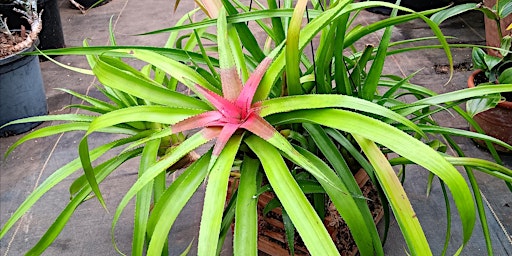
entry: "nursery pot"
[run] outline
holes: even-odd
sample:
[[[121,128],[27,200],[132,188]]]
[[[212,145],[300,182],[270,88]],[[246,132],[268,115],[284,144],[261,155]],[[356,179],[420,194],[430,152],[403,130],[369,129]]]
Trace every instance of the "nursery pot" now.
[[[74,1],[81,5],[85,8],[87,9],[91,7],[97,2],[100,0],[76,0]],[[104,0],[104,1],[93,7],[95,7],[100,6],[105,4],[111,1],[112,0]]]
[[[42,76],[39,63],[38,56],[34,56],[15,54],[0,59],[0,126],[14,120],[22,118],[42,115],[46,115],[48,111]],[[8,136],[25,132],[37,126],[40,122],[35,123],[28,123],[11,125],[0,129],[0,137]],[[27,52],[32,51],[36,48],[33,46],[21,52]]]
[[[477,3],[482,0],[420,0],[422,1],[414,0],[402,0],[399,5],[411,9],[415,11],[421,11],[433,9],[447,6],[453,3],[455,4],[468,3],[472,3],[470,2]],[[373,12],[381,14],[388,15],[391,13],[391,8],[379,6],[377,7],[368,8],[367,10]],[[396,3],[396,0],[382,0],[385,2]]]
[[[473,118],[484,131],[488,135],[503,141],[508,144],[512,145],[512,102],[508,101],[501,102],[494,108],[487,110],[476,115]],[[471,74],[471,75],[468,79],[468,87],[470,88],[475,87],[474,78],[481,71],[477,70]],[[495,146],[496,149],[501,152],[506,152],[510,153],[511,151],[503,147],[496,145]],[[481,146],[485,147],[485,142],[478,140],[474,140]],[[470,127],[472,131],[475,131],[473,127]]]
[[[38,0],[37,3],[39,13],[43,9],[42,18],[42,29],[38,36],[40,41],[38,47],[43,50],[46,49],[53,49],[66,47],[65,46],[64,38],[57,0]],[[3,18],[7,18],[7,24],[10,29],[20,29],[22,24],[26,29],[30,29],[30,26],[26,20],[22,18],[21,14],[13,10],[14,7],[18,7],[18,5],[12,4],[0,4],[0,12],[3,16]]]

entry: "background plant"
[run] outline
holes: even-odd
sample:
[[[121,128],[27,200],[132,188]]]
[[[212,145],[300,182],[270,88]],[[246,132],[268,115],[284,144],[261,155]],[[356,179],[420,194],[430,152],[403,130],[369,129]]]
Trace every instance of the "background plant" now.
[[[36,0],[13,0],[12,3],[19,5],[19,8],[13,9],[21,14],[22,14],[22,18],[27,20],[30,26],[30,30],[28,31],[28,35],[20,35],[23,37],[23,41],[10,44],[11,42],[6,43],[2,43],[1,56],[5,52],[9,53],[14,52],[18,52],[31,46],[32,46],[35,41],[42,28],[42,22],[41,18],[42,12],[38,13]],[[0,13],[0,33],[1,33],[7,36],[7,38],[13,38],[14,36],[10,29],[8,28],[6,18],[2,18],[2,16]],[[25,33],[25,29],[23,28],[21,33]]]
[[[59,120],[65,123],[42,128],[24,137],[10,148],[8,153],[24,141],[63,132],[87,131],[79,146],[80,157],[56,171],[29,197],[3,226],[0,237],[47,191],[73,173],[83,168],[85,174],[74,181],[70,188],[72,199],[53,225],[28,254],[39,254],[53,242],[76,208],[93,193],[101,203],[105,204],[98,185],[129,158],[140,157],[139,177],[118,206],[114,216],[113,230],[121,213],[132,198],[136,197],[135,222],[131,255],[165,255],[168,234],[176,218],[201,183],[207,182],[198,246],[199,255],[216,254],[220,247],[233,216],[228,210],[235,209],[234,254],[256,254],[257,227],[255,202],[262,177],[266,178],[301,237],[312,254],[333,255],[338,253],[322,223],[315,202],[329,197],[349,226],[362,255],[383,254],[382,245],[369,210],[346,161],[353,158],[367,171],[372,180],[381,189],[383,202],[392,209],[412,255],[425,255],[431,251],[393,165],[418,164],[426,168],[450,190],[461,218],[463,237],[460,252],[471,236],[478,210],[488,242],[488,250],[492,251],[482,203],[472,168],[512,182],[512,171],[498,164],[466,157],[450,136],[463,136],[483,139],[511,148],[502,142],[484,135],[440,126],[431,118],[432,114],[450,109],[467,119],[472,119],[457,106],[468,99],[511,90],[510,85],[485,86],[439,95],[409,81],[410,77],[384,76],[382,72],[386,56],[420,48],[402,47],[406,42],[391,42],[392,26],[418,18],[424,20],[431,28],[439,44],[430,48],[442,47],[451,63],[450,49],[436,22],[426,17],[440,10],[434,10],[391,17],[364,27],[352,23],[353,17],[365,8],[382,5],[412,11],[386,2],[369,2],[335,1],[330,6],[313,1],[313,9],[306,11],[307,1],[298,1],[294,7],[288,1],[281,9],[276,2],[250,7],[237,2],[205,2],[201,5],[210,17],[203,21],[188,23],[188,15],[171,28],[152,33],[171,32],[165,48],[121,46],[114,45],[109,47],[88,47],[46,51],[46,54],[78,54],[87,56],[92,70],[73,69],[95,75],[102,84],[99,89],[110,101],[104,101],[67,90],[89,104],[71,106],[89,111],[90,115],[76,114],[29,118],[16,122]],[[226,82],[238,80],[243,84],[252,85],[243,104],[248,105],[262,125],[240,126],[222,136],[218,122],[196,118],[210,112],[229,110],[220,98],[235,99],[237,84]],[[175,164],[195,150],[217,137],[224,145],[203,155],[183,171],[172,184],[166,186],[166,173],[176,171]],[[310,203],[293,174],[296,169],[306,170],[309,179],[326,191]],[[89,150],[88,137],[95,132],[125,134],[123,138]],[[361,38],[380,29],[385,29],[380,45],[357,50],[351,46]],[[240,178],[240,185],[229,209],[224,208],[228,180],[234,171]],[[248,21],[260,27],[268,36],[268,44],[262,48],[249,29]],[[205,129],[187,134],[176,133],[176,127],[188,122]],[[100,163],[93,162],[108,151],[123,146],[122,153]],[[317,36],[319,40],[313,58],[305,54],[305,49]],[[134,58],[147,64],[140,70],[127,64],[123,58]],[[458,153],[457,157],[446,155],[441,137]],[[465,165],[470,180],[468,185],[455,166]],[[403,95],[412,95],[418,99],[411,103],[404,102]],[[253,71],[257,65],[267,66],[266,72]],[[395,152],[399,157],[388,160],[384,154]],[[217,31],[214,35],[205,29],[216,25]],[[262,78],[261,82],[249,83],[248,78]],[[213,42],[215,47],[205,47],[205,41]],[[302,24],[304,15],[309,17],[307,25]],[[262,18],[271,18],[269,24]]]

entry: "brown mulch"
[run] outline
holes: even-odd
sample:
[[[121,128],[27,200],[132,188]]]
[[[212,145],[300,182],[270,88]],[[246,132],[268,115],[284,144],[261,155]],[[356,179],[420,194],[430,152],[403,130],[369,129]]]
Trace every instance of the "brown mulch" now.
[[[14,32],[12,36],[10,36],[4,33],[0,33],[0,58],[15,54],[17,52],[15,51],[14,51],[12,46],[24,41],[28,35],[25,33]]]

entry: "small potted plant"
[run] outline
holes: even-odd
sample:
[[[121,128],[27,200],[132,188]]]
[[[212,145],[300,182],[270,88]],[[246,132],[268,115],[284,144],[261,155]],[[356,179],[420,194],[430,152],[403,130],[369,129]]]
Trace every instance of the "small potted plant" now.
[[[474,72],[468,77],[468,87],[472,88],[478,85],[487,85],[498,84],[512,86],[512,38],[510,32],[512,28],[512,1],[506,0],[493,0],[478,4],[467,4],[453,7],[436,14],[439,17],[445,17],[444,14],[455,13],[460,13],[472,10],[476,10],[481,11],[484,15],[485,19],[486,41],[487,47],[474,47],[472,51],[472,60]],[[467,111],[475,120],[477,124],[471,124],[470,128],[474,131],[484,132],[509,144],[512,143],[512,93],[508,92],[498,94],[491,94],[483,98],[467,101]],[[496,149],[503,152],[510,152],[510,150],[496,145]],[[488,142],[478,140],[474,140],[479,144],[483,146],[489,146]]]
[[[484,84],[488,83],[497,84],[510,84],[512,87],[512,37],[510,32],[512,28],[512,1],[502,0],[484,1],[484,6],[481,10],[486,14],[485,19],[486,41],[487,45],[492,47],[485,51],[480,48],[474,48],[472,53],[473,67],[475,71],[468,79],[468,86],[473,87],[479,84]],[[512,93],[502,93],[501,95],[497,94],[491,95],[484,100],[473,100],[468,103],[467,108],[470,113],[474,115],[474,119],[486,134],[490,135],[510,144],[512,143]],[[503,152],[511,152],[510,150],[496,145],[496,149]],[[485,146],[485,142],[476,140],[480,145]]]
[[[512,143],[512,93],[503,93],[501,94],[492,94],[482,99],[476,99],[467,102],[467,110],[485,133],[510,144]],[[512,88],[512,58],[511,37],[507,35],[502,38],[501,45],[498,56],[489,54],[480,48],[473,48],[472,54],[473,66],[475,70],[468,79],[468,87],[472,88],[478,85],[491,84],[509,84]],[[503,152],[510,152],[510,150],[496,145],[496,149]],[[480,145],[485,146],[485,142],[480,140],[476,140]],[[473,126],[472,130],[476,130]]]
[[[14,120],[21,118],[47,114],[47,106],[42,77],[37,56],[31,56],[23,55],[23,53],[34,51],[38,41],[38,35],[42,28],[41,13],[37,13],[37,4],[35,0],[28,0],[26,1],[16,0],[17,7],[15,11],[20,13],[30,23],[30,28],[23,27],[15,29],[9,28],[7,24],[7,20],[0,14],[0,124],[2,125]],[[30,123],[28,124],[18,124],[0,129],[0,136],[22,133],[34,127],[38,123]]]
[[[486,40],[486,45],[492,47],[497,48],[501,47],[502,38],[505,36],[511,36],[512,34],[510,28],[512,21],[512,7],[512,1],[508,0],[484,0],[480,10],[485,14],[484,19],[485,24]],[[486,51],[490,54],[494,56],[498,56],[499,54],[497,50],[489,47]]]
[[[274,192],[291,223],[291,234],[296,230],[308,251],[314,255],[340,255],[323,222],[325,201],[330,200],[334,209],[347,224],[361,255],[384,255],[384,250],[372,214],[348,164],[354,160],[363,167],[371,181],[380,192],[382,203],[391,209],[400,227],[411,255],[429,255],[430,246],[393,165],[419,164],[439,178],[451,192],[461,221],[461,249],[469,242],[479,213],[488,248],[492,252],[483,204],[472,170],[478,170],[512,182],[512,170],[488,161],[464,157],[451,135],[473,137],[512,147],[489,136],[441,126],[430,115],[449,109],[465,118],[469,118],[464,111],[452,103],[510,90],[501,86],[482,86],[439,95],[418,85],[409,83],[409,78],[385,76],[382,72],[389,50],[393,25],[420,18],[437,31],[439,26],[426,17],[436,11],[406,14],[396,18],[396,10],[390,18],[363,27],[352,24],[352,15],[359,15],[361,10],[381,5],[410,12],[407,8],[381,2],[334,1],[328,6],[315,5],[311,19],[304,24],[308,1],[300,0],[291,8],[277,8],[277,1],[259,10],[235,1],[202,1],[200,5],[209,17],[202,21],[183,24],[190,20],[188,13],[176,26],[156,32],[170,33],[168,44],[161,48],[136,46],[88,47],[48,51],[47,54],[80,53],[86,56],[92,70],[81,70],[96,76],[108,101],[70,91],[66,91],[84,100],[83,104],[72,106],[88,111],[89,115],[71,114],[29,118],[12,122],[47,121],[65,121],[32,132],[11,146],[7,153],[26,141],[63,132],[86,131],[78,146],[79,157],[52,173],[7,220],[0,231],[0,240],[13,226],[47,191],[83,168],[83,175],[75,179],[70,187],[71,201],[41,239],[27,254],[41,254],[56,238],[78,207],[93,195],[106,207],[99,185],[123,163],[134,158],[139,160],[139,176],[116,208],[113,218],[112,231],[131,199],[135,198],[135,218],[131,255],[165,255],[171,228],[186,204],[203,183],[207,183],[197,243],[198,255],[217,255],[234,220],[234,255],[257,255],[258,247],[257,203],[260,192],[268,187]],[[376,47],[369,45],[357,50],[351,47],[362,38],[385,27],[381,42]],[[89,136],[97,132],[124,134],[95,148],[89,148]],[[270,42],[261,48],[246,21],[254,22],[267,33]],[[226,197],[230,177],[238,177],[241,181],[226,208]],[[318,37],[322,37],[312,58],[302,51]],[[206,153],[196,159],[187,155],[204,145],[210,145]],[[446,147],[436,137],[444,137],[458,156],[445,155]],[[177,173],[175,164],[186,158],[194,162]],[[436,33],[446,55],[452,56],[444,36]],[[139,69],[130,65],[126,58],[142,61],[146,64]],[[455,165],[463,165],[471,179],[467,182]],[[404,94],[413,94],[418,100],[411,103],[402,98]],[[170,171],[178,177],[168,185],[165,178]],[[205,47],[203,40],[212,41],[215,47]],[[114,153],[113,157],[100,158],[108,152]],[[205,27],[212,27],[216,34],[211,34]],[[386,155],[392,152],[397,154],[390,159]],[[190,38],[186,44],[182,43],[183,38]],[[268,17],[272,26],[264,22]],[[411,51],[414,47],[399,50]]]
[[[38,35],[39,41],[38,47],[40,50],[61,48],[65,47],[64,37],[63,33],[58,0],[37,0],[37,10],[44,12],[44,15],[40,14],[43,27]],[[26,1],[6,0],[0,0],[0,12],[3,16],[4,21],[6,19],[7,26],[11,28],[18,29],[23,25],[28,29],[30,26],[27,19],[23,18],[22,14],[13,9],[20,8],[20,3]],[[47,60],[41,56],[40,60]]]

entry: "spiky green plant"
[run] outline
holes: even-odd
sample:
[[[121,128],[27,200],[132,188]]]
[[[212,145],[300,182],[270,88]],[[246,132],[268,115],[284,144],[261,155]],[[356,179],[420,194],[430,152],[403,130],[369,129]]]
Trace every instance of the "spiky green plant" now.
[[[411,255],[431,255],[429,245],[401,183],[392,165],[419,164],[440,179],[450,191],[458,211],[463,231],[460,252],[470,239],[478,210],[486,238],[490,241],[478,187],[472,170],[478,170],[512,183],[512,171],[500,165],[483,160],[466,157],[450,136],[474,137],[512,148],[504,143],[484,135],[440,126],[431,118],[432,114],[449,109],[471,121],[470,117],[458,107],[459,103],[488,94],[512,90],[511,85],[485,86],[438,95],[420,86],[409,83],[409,79],[383,75],[382,71],[387,55],[396,53],[388,48],[401,43],[390,43],[393,25],[420,18],[430,26],[440,44],[431,48],[443,48],[451,64],[450,48],[436,23],[426,17],[436,10],[391,17],[364,27],[354,26],[352,17],[365,8],[381,5],[412,11],[386,2],[355,2],[348,0],[335,1],[323,11],[321,2],[313,2],[314,10],[308,10],[309,22],[302,26],[308,1],[299,0],[293,9],[289,1],[281,8],[271,0],[266,8],[255,10],[236,1],[203,1],[202,7],[211,17],[203,21],[185,24],[186,16],[174,27],[162,31],[172,33],[166,48],[138,47],[89,47],[46,51],[47,54],[78,54],[87,56],[92,70],[81,72],[94,74],[103,85],[101,90],[112,102],[107,102],[68,91],[91,104],[74,106],[91,111],[96,115],[62,115],[24,119],[13,123],[40,120],[60,120],[66,123],[42,128],[27,135],[11,147],[7,153],[25,141],[54,134],[79,130],[87,131],[79,146],[80,157],[55,172],[35,190],[4,225],[0,233],[0,239],[44,193],[82,167],[85,173],[71,185],[72,200],[30,253],[39,254],[53,242],[76,208],[92,193],[105,205],[98,185],[122,163],[140,155],[139,177],[117,206],[112,225],[113,231],[126,205],[135,197],[135,223],[131,255],[162,255],[167,245],[168,234],[178,215],[201,184],[207,182],[198,243],[198,255],[217,255],[234,216],[234,254],[257,255],[257,229],[256,202],[261,179],[265,177],[311,254],[316,255],[335,255],[339,253],[322,223],[318,204],[308,200],[296,174],[298,168],[330,199],[347,224],[362,255],[383,255],[382,244],[368,206],[346,162],[355,158],[382,192],[383,203],[391,208],[403,234]],[[172,184],[165,186],[165,176],[171,167],[189,153],[215,139],[215,146],[184,170]],[[368,47],[360,51],[344,52],[362,37],[381,29],[386,29],[378,48]],[[89,150],[88,136],[99,131],[126,134],[125,138]],[[253,21],[265,31],[276,48],[268,51],[261,48],[249,29],[246,21]],[[234,171],[240,178],[237,194],[225,210],[225,201],[229,177]],[[92,162],[108,151],[122,146],[126,149],[115,157],[93,166]],[[302,51],[318,36],[320,40],[314,59],[309,59]],[[459,156],[447,156],[446,147],[429,135],[443,136]],[[148,63],[140,71],[123,62],[124,56]],[[183,44],[176,34],[181,31],[189,31],[187,44]],[[455,165],[466,166],[470,187]],[[411,103],[402,101],[402,94],[412,94],[418,99]],[[178,83],[191,90],[191,95],[177,91]],[[205,48],[201,40],[212,40],[217,47]],[[208,34],[204,28],[216,25],[217,34]],[[385,157],[389,151],[400,156],[391,160]],[[209,50],[219,55],[219,59],[211,58]],[[418,50],[405,47],[397,52]],[[271,26],[262,21],[270,17]]]

